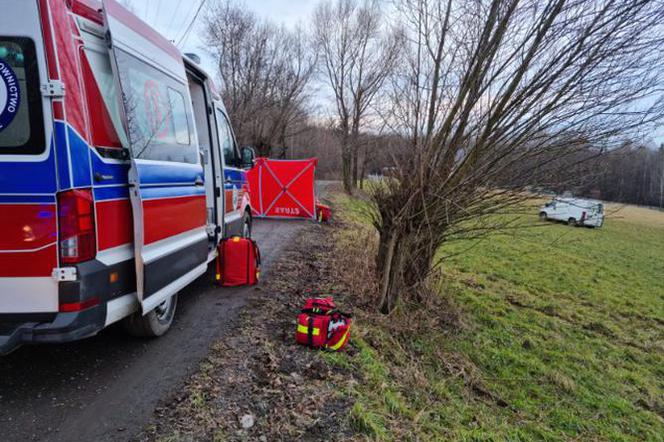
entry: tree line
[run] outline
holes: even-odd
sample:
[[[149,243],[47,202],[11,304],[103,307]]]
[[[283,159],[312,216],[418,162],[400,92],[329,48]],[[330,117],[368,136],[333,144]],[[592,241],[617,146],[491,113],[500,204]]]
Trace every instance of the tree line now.
[[[658,148],[650,147],[639,144],[627,143],[626,145],[602,157],[597,162],[596,172],[590,181],[578,189],[579,194],[610,201],[654,207],[664,209],[664,144]]]

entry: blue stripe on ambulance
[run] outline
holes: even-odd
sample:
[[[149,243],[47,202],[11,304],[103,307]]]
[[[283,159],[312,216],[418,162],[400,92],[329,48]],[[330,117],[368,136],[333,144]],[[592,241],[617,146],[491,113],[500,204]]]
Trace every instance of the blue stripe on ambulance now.
[[[98,155],[92,154],[91,156],[91,160],[93,175],[98,174],[103,177],[103,181],[98,184],[103,185],[112,185],[117,184],[122,185],[126,185],[128,181],[129,162],[119,163],[115,162],[111,163],[104,162]]]
[[[59,190],[65,190],[71,188],[71,184],[69,162],[66,134],[66,126],[64,122],[55,121],[54,126],[53,138],[55,150],[57,157],[57,164],[58,186]]]
[[[9,204],[53,204],[56,202],[55,195],[0,195],[0,203]]]
[[[57,190],[55,174],[55,159],[54,150],[51,148],[49,157],[40,162],[0,162],[0,193],[5,194],[54,194]]]
[[[69,147],[72,167],[73,187],[87,187],[91,186],[90,162],[90,149],[86,141],[79,136],[70,126],[67,131],[69,142]]]
[[[94,188],[94,197],[96,201],[114,200],[121,199],[129,199],[129,190],[127,185],[122,186],[104,187],[98,187]]]
[[[141,196],[144,200],[172,198],[192,196],[205,196],[205,191],[204,187],[192,186],[183,186],[181,187],[150,187],[141,189]]]
[[[167,163],[169,167],[164,167],[164,163],[158,163],[154,164],[138,161],[137,165],[141,179],[141,187],[153,185],[164,185],[177,186],[178,184],[187,185],[192,185],[197,178],[204,179],[203,174],[203,167],[197,164]]]

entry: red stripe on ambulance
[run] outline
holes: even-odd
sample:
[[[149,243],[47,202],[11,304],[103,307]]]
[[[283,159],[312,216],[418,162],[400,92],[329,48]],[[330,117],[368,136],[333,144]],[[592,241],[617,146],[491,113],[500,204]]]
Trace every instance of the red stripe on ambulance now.
[[[108,249],[133,242],[133,227],[131,203],[128,199],[123,200],[117,200],[97,202],[96,209],[97,217],[98,247],[99,251]]]
[[[0,253],[0,277],[42,277],[51,276],[54,267],[56,267],[57,249],[55,244],[37,251],[28,253]]]
[[[56,242],[56,217],[54,204],[2,204],[0,209],[3,213],[12,215],[0,217],[0,251],[34,250]]]
[[[4,232],[0,237],[0,277],[42,277],[51,275],[53,268],[57,266],[56,229],[56,216],[54,204],[41,204],[37,205],[27,204],[0,205],[2,212],[13,214],[10,216],[0,217],[0,231]]]
[[[150,200],[144,201],[144,216],[145,244],[150,244],[163,239],[204,226],[206,222],[206,218],[205,195],[197,196]]]

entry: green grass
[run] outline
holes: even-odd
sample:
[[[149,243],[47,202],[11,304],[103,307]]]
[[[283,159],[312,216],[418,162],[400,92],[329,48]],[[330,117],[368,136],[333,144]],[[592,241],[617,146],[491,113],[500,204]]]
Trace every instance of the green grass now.
[[[354,357],[334,355],[337,363],[354,366],[364,374],[364,380],[349,391],[357,400],[350,416],[357,430],[371,439],[388,440],[528,441],[532,440],[635,441],[664,441],[664,221],[664,214],[649,215],[658,222],[644,222],[638,211],[608,220],[603,228],[595,230],[552,224],[507,235],[496,235],[443,263],[445,276],[439,291],[459,308],[465,326],[453,334],[439,326],[421,327],[405,337],[392,337],[385,328],[367,321],[357,324],[354,341],[359,350]],[[340,217],[354,222],[361,221],[360,202],[339,196],[335,205]],[[468,249],[468,243],[447,244],[439,253],[447,255]]]

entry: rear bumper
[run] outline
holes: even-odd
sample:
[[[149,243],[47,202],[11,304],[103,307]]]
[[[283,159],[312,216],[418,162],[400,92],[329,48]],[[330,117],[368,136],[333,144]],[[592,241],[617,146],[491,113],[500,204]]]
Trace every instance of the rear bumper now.
[[[44,322],[28,321],[19,323],[13,322],[4,322],[0,314],[0,355],[8,354],[20,346],[26,344],[51,343],[62,343],[82,339],[96,334],[104,328],[106,313],[106,305],[99,305],[83,311],[67,313],[58,313],[51,322]]]
[[[93,260],[76,266],[78,277],[77,281],[66,281],[58,283],[58,304],[81,303],[94,299],[99,303],[94,306],[80,311],[43,314],[0,314],[0,355],[7,354],[24,344],[63,343],[94,336],[106,326],[108,303],[114,299],[126,294],[135,292],[135,275],[133,259],[112,265],[105,265],[99,261]],[[117,281],[112,284],[109,280],[110,271],[118,274]]]
[[[601,227],[603,224],[603,219],[592,218],[588,218],[590,219],[581,220],[579,224],[583,226],[590,227]]]

